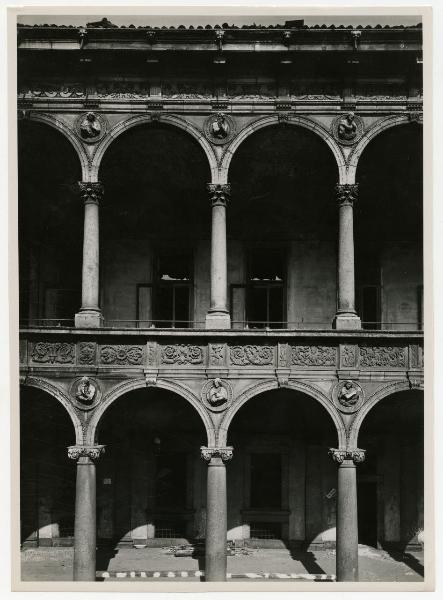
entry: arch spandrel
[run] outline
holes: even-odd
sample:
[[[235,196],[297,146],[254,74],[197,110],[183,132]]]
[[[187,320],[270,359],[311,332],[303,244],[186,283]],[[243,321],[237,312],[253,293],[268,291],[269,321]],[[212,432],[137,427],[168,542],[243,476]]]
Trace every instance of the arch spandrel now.
[[[117,400],[129,392],[140,389],[147,389],[146,378],[141,379],[134,379],[118,383],[114,386],[105,394],[101,403],[94,412],[88,425],[84,443],[93,445],[96,441],[97,432],[102,418],[105,413],[114,403]],[[157,379],[155,387],[172,392],[189,402],[196,411],[200,417],[207,436],[208,446],[215,446],[215,437],[214,426],[208,414],[199,400],[192,391],[183,384],[169,380],[163,379]]]
[[[87,182],[90,178],[90,172],[89,159],[81,142],[74,132],[66,123],[56,116],[48,113],[43,113],[32,111],[27,115],[26,119],[32,121],[45,124],[59,132],[65,137],[66,137],[73,147],[80,163],[82,180]]]
[[[201,131],[187,120],[176,115],[168,114],[160,114],[154,120],[150,114],[133,116],[117,123],[102,140],[97,147],[92,158],[90,169],[90,175],[91,181],[97,181],[99,177],[99,172],[102,160],[107,150],[120,135],[136,126],[145,125],[153,125],[157,123],[165,124],[183,130],[196,140],[206,157],[211,175],[212,181],[218,181],[218,169],[216,156],[211,145],[206,139]]]
[[[21,386],[36,388],[45,392],[62,404],[69,416],[74,428],[76,444],[81,445],[84,443],[84,435],[82,425],[72,404],[69,399],[68,395],[58,387],[49,381],[41,377],[27,376],[23,382],[21,382]]]
[[[382,385],[368,398],[359,411],[353,421],[349,430],[348,438],[349,438],[349,447],[358,447],[358,438],[360,429],[365,418],[372,409],[382,400],[394,394],[404,391],[411,391],[411,384],[407,379],[405,381],[397,381]],[[423,390],[423,386],[421,386],[417,389]]]
[[[346,163],[345,156],[341,148],[332,135],[322,124],[306,116],[291,114],[288,120],[285,120],[285,125],[295,127],[302,127],[309,130],[320,137],[329,147],[335,159],[338,172],[338,179],[339,183],[346,183]],[[280,123],[279,114],[265,116],[253,121],[244,127],[240,131],[225,150],[221,159],[219,169],[219,180],[224,182],[229,180],[229,168],[236,151],[246,139],[255,132],[266,127],[278,125]]]
[[[278,382],[274,379],[270,379],[259,383],[254,383],[241,393],[224,415],[218,430],[218,446],[225,446],[227,443],[229,428],[236,413],[250,400],[265,392],[280,389]],[[346,447],[346,430],[341,416],[324,393],[312,385],[305,382],[292,380],[286,384],[285,388],[300,392],[317,401],[322,405],[331,418],[336,430],[338,447]]]

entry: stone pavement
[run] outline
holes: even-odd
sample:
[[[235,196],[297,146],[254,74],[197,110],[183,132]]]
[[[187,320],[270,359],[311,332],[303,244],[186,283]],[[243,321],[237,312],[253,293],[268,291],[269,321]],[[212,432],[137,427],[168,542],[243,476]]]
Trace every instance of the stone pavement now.
[[[154,580],[166,580],[173,581],[180,577],[192,581],[204,581],[204,558],[174,557],[164,548],[150,548],[138,549],[124,547],[107,551],[99,550],[97,556],[97,578],[102,581]],[[272,579],[287,580],[301,579],[330,581],[335,574],[335,550],[319,550],[304,552],[281,549],[251,549],[251,553],[247,555],[228,556],[228,571],[230,580],[242,578],[259,581]],[[415,582],[423,580],[423,552],[409,552],[397,555],[365,546],[359,546],[359,563],[360,581],[408,581]],[[72,581],[73,548],[39,548],[22,550],[22,581]]]

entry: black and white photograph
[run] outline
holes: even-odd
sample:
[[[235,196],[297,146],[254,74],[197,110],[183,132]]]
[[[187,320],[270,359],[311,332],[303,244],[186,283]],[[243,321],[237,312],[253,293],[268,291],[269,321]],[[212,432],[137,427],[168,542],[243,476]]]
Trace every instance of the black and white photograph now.
[[[191,12],[84,11],[42,13],[29,8],[15,15],[16,71],[16,199],[17,231],[19,375],[14,443],[18,453],[16,520],[17,590],[71,589],[150,591],[151,587],[204,591],[207,583],[267,590],[339,590],[354,582],[369,592],[373,585],[398,584],[398,590],[430,590],[433,570],[431,479],[424,470],[433,428],[425,429],[424,336],[425,325],[424,246],[424,87],[426,17],[418,9],[364,14],[298,11]]]

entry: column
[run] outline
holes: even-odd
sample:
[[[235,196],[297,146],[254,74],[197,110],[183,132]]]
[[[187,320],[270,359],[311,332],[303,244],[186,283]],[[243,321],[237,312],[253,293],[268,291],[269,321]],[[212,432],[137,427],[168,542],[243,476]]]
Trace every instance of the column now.
[[[339,229],[338,252],[338,277],[337,312],[334,321],[334,327],[337,329],[357,329],[361,328],[361,322],[355,311],[355,290],[354,257],[353,206],[358,194],[358,184],[337,184],[335,188],[339,209]]]
[[[337,504],[336,527],[336,573],[337,581],[358,581],[358,526],[357,495],[356,464],[363,462],[365,457],[365,450],[358,449],[350,450],[329,449],[329,454],[334,461],[338,463]]]
[[[230,195],[230,184],[211,184],[207,186],[212,206],[211,263],[211,274],[210,307],[206,317],[206,329],[226,329],[230,328],[230,316],[227,307],[227,253],[226,230],[226,208]]]
[[[102,317],[99,305],[99,203],[103,196],[104,189],[102,184],[98,182],[79,182],[80,195],[84,203],[84,223],[83,246],[82,283],[82,302],[80,310],[75,316],[75,326],[81,328],[93,328],[102,326]]]
[[[208,463],[207,482],[207,507],[205,553],[205,581],[226,581],[227,565],[227,505],[226,482],[226,472],[225,463],[232,458],[233,451],[232,447],[222,448],[213,448],[201,447],[202,458]]]
[[[104,446],[72,446],[68,448],[68,457],[77,461],[76,493],[75,510],[74,541],[74,581],[95,581],[96,575],[96,475],[95,462],[104,451]]]

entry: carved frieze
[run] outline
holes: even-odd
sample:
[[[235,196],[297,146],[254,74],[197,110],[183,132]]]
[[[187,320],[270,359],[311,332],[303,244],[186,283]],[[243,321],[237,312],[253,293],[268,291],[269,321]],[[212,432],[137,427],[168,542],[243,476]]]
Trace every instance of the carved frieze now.
[[[134,366],[141,365],[143,356],[143,346],[123,345],[114,345],[116,346],[107,345],[100,348],[100,363],[105,365]]]
[[[232,364],[240,366],[249,366],[247,365],[259,366],[272,365],[274,361],[274,348],[270,346],[246,345],[244,346],[234,346],[230,348],[230,360]]]
[[[154,342],[148,342],[146,346],[146,361],[148,366],[155,366],[156,362],[156,343]]]
[[[225,353],[226,353],[224,344],[210,344],[209,356],[210,360],[210,366],[221,366],[225,364]]]
[[[95,364],[96,360],[96,342],[81,342],[78,347],[78,363],[82,365],[91,365]]]
[[[201,347],[185,344],[181,344],[179,345],[168,345],[162,348],[161,353],[161,363],[171,365],[188,365],[203,364],[203,351]]]
[[[360,366],[364,368],[378,367],[399,368],[406,368],[406,350],[404,347],[386,346],[362,346],[359,348],[360,360]]]
[[[279,346],[278,355],[278,359],[279,367],[285,368],[288,367],[288,348],[287,344],[284,344],[280,343]]]
[[[313,366],[317,367],[321,366],[325,366],[329,367],[336,366],[337,360],[337,348],[334,346],[293,346],[291,349],[291,365],[307,367]]]
[[[31,98],[85,98],[86,92],[84,85],[76,83],[69,84],[59,83],[48,83],[41,85],[30,83],[20,85],[18,92],[18,97]]]
[[[144,99],[150,96],[150,86],[148,82],[144,81],[110,81],[108,82],[99,82],[92,91],[92,94],[99,98],[108,99]]]
[[[341,348],[341,367],[354,367],[356,364],[356,346],[350,345],[343,345]]]
[[[38,342],[33,344],[31,355],[31,360],[36,363],[65,364],[70,364],[74,363],[75,351],[75,347],[73,343],[55,342]]]

